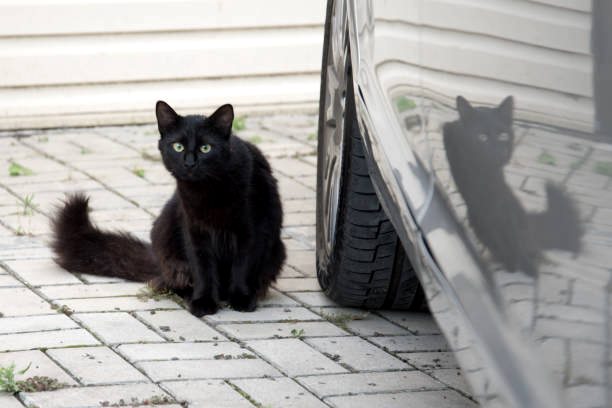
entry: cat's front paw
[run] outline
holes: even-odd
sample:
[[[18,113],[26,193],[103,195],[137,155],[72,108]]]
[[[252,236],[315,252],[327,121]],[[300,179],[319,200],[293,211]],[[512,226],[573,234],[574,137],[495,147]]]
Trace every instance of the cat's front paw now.
[[[229,301],[230,305],[234,310],[244,312],[251,312],[255,310],[257,305],[257,298],[255,294],[231,293]]]
[[[207,298],[202,298],[198,299],[193,299],[188,302],[189,311],[196,317],[201,317],[205,315],[215,314],[219,310],[219,306],[214,300]]]

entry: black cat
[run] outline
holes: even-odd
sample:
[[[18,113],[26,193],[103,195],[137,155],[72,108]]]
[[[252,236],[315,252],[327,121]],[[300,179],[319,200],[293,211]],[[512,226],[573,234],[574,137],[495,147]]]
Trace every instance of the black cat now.
[[[264,296],[269,286],[276,278],[285,260],[285,247],[281,240],[282,209],[276,182],[268,163],[258,148],[230,133],[234,116],[232,105],[223,105],[210,116],[179,116],[166,102],[160,101],[155,105],[160,137],[158,145],[165,166],[176,180],[176,190],[154,223],[151,233],[152,246],[125,233],[113,233],[102,231],[92,224],[88,215],[88,198],[82,195],[70,196],[53,221],[54,237],[52,247],[57,255],[56,262],[69,271],[119,277],[131,280],[146,281],[156,290],[171,290],[184,297],[192,313],[197,316],[216,313],[220,301],[227,300],[234,310],[253,311],[258,297]]]
[[[510,95],[496,108],[474,107],[462,96],[458,96],[456,101],[459,119],[444,125],[443,133],[445,150],[454,180],[467,206],[468,219],[475,233],[482,243],[487,246],[494,258],[510,271],[520,270],[530,275],[536,275],[542,250],[555,248],[579,253],[582,233],[578,212],[567,195],[558,187],[550,183],[546,185],[548,209],[541,213],[527,213],[506,183],[503,168],[509,161],[512,155],[514,137],[513,128],[513,99]]]

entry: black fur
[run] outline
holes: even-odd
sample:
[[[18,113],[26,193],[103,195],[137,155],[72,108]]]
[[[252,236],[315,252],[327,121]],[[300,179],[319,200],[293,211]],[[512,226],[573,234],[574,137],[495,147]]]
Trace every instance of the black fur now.
[[[184,297],[192,313],[197,316],[216,312],[220,302],[227,300],[235,310],[250,311],[255,310],[257,298],[265,295],[269,286],[276,278],[285,260],[285,249],[281,239],[282,209],[276,181],[267,160],[256,147],[232,134],[233,109],[230,104],[222,106],[208,118],[201,116],[180,116],[165,102],[159,101],[156,108],[160,138],[158,145],[165,166],[177,180],[177,188],[154,223],[151,233],[152,248],[145,243],[126,234],[103,232],[92,225],[87,214],[87,199],[81,195],[71,196],[55,218],[53,248],[57,255],[57,263],[68,270],[149,282],[156,289],[172,290]],[[201,146],[210,146],[209,152],[201,152]]]
[[[444,144],[452,175],[468,209],[468,218],[475,233],[482,243],[488,247],[495,259],[510,271],[521,270],[530,275],[536,275],[542,250],[555,248],[579,253],[582,233],[578,212],[568,196],[558,187],[550,183],[546,185],[548,209],[541,213],[527,213],[506,182],[503,169],[512,156],[514,136],[512,127],[513,121],[513,99],[510,95],[496,108],[472,107],[466,99],[460,96],[456,100],[460,119],[444,125]]]

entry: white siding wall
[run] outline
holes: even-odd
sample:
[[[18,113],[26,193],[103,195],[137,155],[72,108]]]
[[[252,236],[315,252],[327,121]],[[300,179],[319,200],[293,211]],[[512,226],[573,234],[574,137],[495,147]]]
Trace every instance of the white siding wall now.
[[[325,0],[156,0],[0,0],[0,129],[85,125],[152,121],[154,101],[162,98],[183,111],[204,113],[218,105],[228,102],[235,104],[239,114],[253,110],[315,108],[318,98]]]
[[[591,0],[387,0],[376,20],[377,43],[377,61],[389,61],[376,67],[386,89],[392,89],[395,84],[417,83],[422,85],[425,96],[454,107],[456,95],[463,95],[474,104],[496,105],[509,94],[515,96],[517,118],[584,131],[592,131],[594,111],[593,100],[593,57],[591,51]],[[407,4],[413,4],[414,14],[401,13]],[[399,49],[412,51],[402,53],[403,59],[393,58]]]

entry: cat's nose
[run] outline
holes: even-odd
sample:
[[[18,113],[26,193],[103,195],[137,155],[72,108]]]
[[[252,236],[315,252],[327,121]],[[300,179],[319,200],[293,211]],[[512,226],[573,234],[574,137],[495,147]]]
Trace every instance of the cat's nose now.
[[[191,154],[187,154],[184,162],[184,166],[189,169],[195,167],[196,163],[195,157]]]

